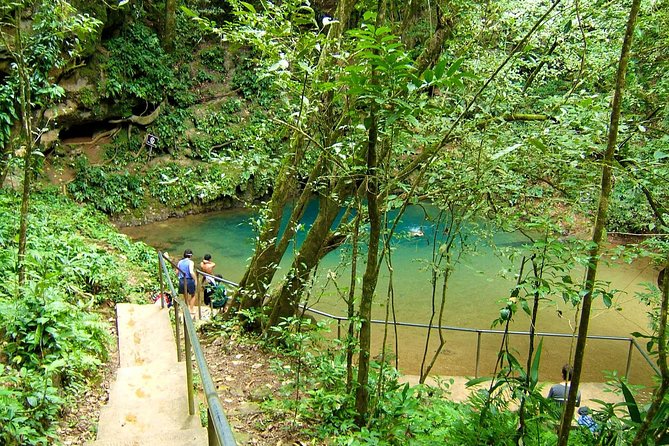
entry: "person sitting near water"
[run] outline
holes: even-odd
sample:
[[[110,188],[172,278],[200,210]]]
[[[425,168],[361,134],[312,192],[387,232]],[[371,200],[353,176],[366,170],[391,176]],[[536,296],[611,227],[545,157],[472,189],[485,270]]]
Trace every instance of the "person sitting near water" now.
[[[179,280],[179,288],[178,292],[184,296],[192,317],[195,313],[195,292],[196,288],[195,283],[195,272],[194,263],[192,260],[193,252],[189,249],[184,250],[183,258],[177,263],[177,272]]]
[[[566,403],[568,397],[571,379],[572,379],[573,369],[570,364],[565,364],[562,368],[562,375],[564,383],[554,384],[550,389],[547,398],[552,399],[558,402],[562,403]],[[576,401],[576,406],[580,406],[581,394],[578,390]]]

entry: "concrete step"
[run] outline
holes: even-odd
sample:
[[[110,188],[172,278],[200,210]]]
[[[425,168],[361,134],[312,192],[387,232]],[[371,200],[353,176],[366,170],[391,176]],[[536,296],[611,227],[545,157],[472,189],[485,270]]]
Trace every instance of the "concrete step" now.
[[[117,305],[117,319],[119,342],[119,367],[129,367],[142,365],[148,362],[165,363],[170,363],[176,360],[176,347],[173,333],[168,314],[168,309],[161,309],[159,305],[137,305],[121,303]]]
[[[197,406],[195,415],[188,415],[188,409],[187,404],[168,405],[147,401],[143,406],[137,407],[118,407],[113,405],[104,407],[100,412],[97,439],[114,438],[120,436],[153,434],[168,430],[177,430],[202,429]]]
[[[207,437],[206,430],[201,429],[195,430],[165,430],[159,433],[118,436],[114,438],[98,440],[84,444],[87,446],[153,446],[155,445],[162,446],[170,445],[179,446],[203,445],[207,444]]]
[[[175,362],[171,364],[160,364],[152,363],[140,366],[118,369],[115,382],[111,386],[109,392],[109,405],[124,407],[141,406],[150,401],[155,405],[162,402],[172,405],[180,404],[187,405],[186,367],[185,362],[179,363]]]

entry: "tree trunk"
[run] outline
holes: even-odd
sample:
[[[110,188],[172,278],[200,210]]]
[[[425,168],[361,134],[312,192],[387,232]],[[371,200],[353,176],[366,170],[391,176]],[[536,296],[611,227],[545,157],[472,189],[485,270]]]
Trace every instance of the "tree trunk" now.
[[[381,215],[378,203],[378,195],[377,146],[377,118],[373,105],[370,114],[370,127],[368,132],[366,181],[367,185],[367,208],[370,227],[366,268],[363,277],[360,307],[360,349],[358,363],[358,372],[356,394],[356,422],[359,426],[363,426],[368,418],[369,400],[369,389],[368,385],[369,377],[371,341],[371,314],[372,304],[378,277],[378,253],[381,234]]]
[[[357,279],[357,265],[358,247],[360,231],[360,225],[362,210],[360,200],[356,200],[357,206],[357,211],[354,222],[353,235],[351,242],[352,247],[351,254],[351,279],[349,283],[349,289],[348,296],[345,300],[347,305],[348,328],[347,332],[346,353],[347,380],[346,385],[347,393],[351,392],[353,388],[353,363],[355,344],[355,324],[354,320],[355,312],[355,294]]]
[[[652,402],[641,425],[640,426],[632,442],[632,446],[638,446],[646,443],[649,432],[654,419],[663,403],[669,387],[669,366],[667,362],[667,336],[666,332],[667,328],[669,301],[669,280],[665,276],[662,285],[662,293],[660,315],[658,334],[657,340],[658,344],[658,363],[661,373],[661,381],[660,386],[654,391]],[[669,256],[665,262],[665,272],[669,267]],[[656,437],[654,441],[658,442],[660,440]]]
[[[443,16],[440,8],[437,8],[437,26],[434,32],[426,43],[423,50],[416,60],[415,65],[418,73],[421,73],[427,69],[435,65],[441,54],[446,40],[452,33],[452,22],[444,17]]]
[[[276,181],[275,186],[253,256],[240,283],[237,308],[241,310],[260,307],[281,260],[295,232],[307,201],[312,191],[312,186],[317,180],[325,163],[323,153],[313,169],[297,204],[293,209],[289,222],[279,242],[278,237],[284,210],[295,191],[295,186],[298,182],[298,166],[304,155],[304,138],[299,132],[295,132],[291,144],[292,155],[286,160]],[[355,6],[355,0],[347,0],[338,3],[336,16],[340,22],[333,24],[328,37],[328,45],[337,42],[348,26],[348,19]],[[319,67],[325,67],[329,59],[329,51],[325,48],[320,55]],[[331,98],[325,96],[322,100],[326,116],[321,118],[327,120],[331,113],[329,105]],[[302,95],[306,96],[307,80],[306,78]],[[327,75],[327,69],[320,70]]]
[[[303,215],[307,203],[310,198],[314,181],[321,173],[322,158],[318,160],[311,173],[306,185],[293,207],[290,218],[283,233],[279,239],[279,233],[284,211],[294,193],[295,185],[297,181],[296,173],[298,164],[301,158],[301,151],[297,147],[291,156],[285,161],[278,178],[270,201],[268,205],[268,214],[258,238],[254,254],[239,285],[241,301],[238,305],[238,309],[244,309],[257,308],[261,306],[269,286],[277,270],[279,263],[296,232],[299,221]]]
[[[636,20],[640,6],[640,0],[633,0],[627,23],[626,29],[616,76],[616,83],[612,106],[606,152],[604,156],[603,163],[599,204],[592,238],[593,246],[590,251],[585,283],[585,291],[582,301],[582,308],[574,360],[574,369],[567,403],[565,407],[559,431],[558,446],[567,446],[569,437],[584,358],[591,306],[596,277],[600,247],[603,237],[608,214],[608,210],[612,186],[612,167],[616,147],[621,110],[621,106],[630,51]]]
[[[277,325],[281,319],[294,316],[297,310],[300,298],[305,288],[313,270],[318,264],[321,259],[328,251],[323,249],[324,244],[328,239],[328,235],[340,209],[340,203],[329,196],[322,196],[320,201],[318,214],[306,237],[292,263],[291,268],[275,301],[267,325],[271,327]]]
[[[547,53],[542,59],[538,65],[531,73],[528,77],[522,91],[524,93],[530,88],[536,77],[545,65],[546,63],[546,58],[552,55],[559,43],[557,36]]]
[[[165,14],[162,41],[164,50],[168,53],[172,53],[174,49],[174,43],[176,35],[176,20],[177,0],[165,0]]]
[[[531,256],[534,277],[533,282],[534,291],[533,306],[531,314],[531,319],[529,331],[529,339],[528,354],[526,364],[526,370],[525,387],[522,391],[519,409],[519,426],[517,430],[516,444],[521,445],[526,431],[526,415],[525,406],[530,386],[532,362],[533,362],[535,336],[540,297],[539,289],[543,275],[543,268],[548,242],[546,239],[544,249],[541,268],[538,268],[536,262],[536,255]],[[522,273],[526,259],[525,256],[521,265],[518,283],[522,282]]]
[[[18,279],[19,291],[25,282],[26,274],[26,267],[25,260],[27,244],[27,237],[31,181],[33,142],[33,124],[31,102],[31,89],[30,76],[27,71],[27,66],[22,45],[23,44],[21,30],[21,15],[22,9],[18,8],[15,14],[16,26],[16,42],[17,51],[15,51],[16,65],[19,75],[20,101],[21,116],[23,123],[23,137],[25,145],[23,185],[20,215],[19,233],[17,258],[18,266]]]

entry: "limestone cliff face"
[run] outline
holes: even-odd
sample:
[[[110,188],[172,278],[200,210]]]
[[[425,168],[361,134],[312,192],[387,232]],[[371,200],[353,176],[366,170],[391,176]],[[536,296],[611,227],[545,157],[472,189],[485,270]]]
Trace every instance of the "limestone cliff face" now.
[[[41,134],[37,143],[43,155],[37,180],[57,187],[76,200],[93,204],[121,225],[133,225],[165,218],[249,204],[270,193],[277,159],[286,136],[272,120],[275,105],[280,103],[259,79],[252,59],[238,48],[230,49],[217,38],[209,41],[199,28],[181,21],[174,52],[167,52],[161,38],[164,5],[148,0],[133,2],[119,10],[116,0],[68,0],[78,11],[98,19],[102,24],[85,44],[82,55],[48,77],[65,92],[59,102],[35,113]],[[18,164],[6,162],[1,183],[19,188],[22,176]],[[12,63],[11,54],[0,46],[0,81],[8,74]],[[157,136],[157,145],[147,145],[148,134]],[[8,160],[17,156],[7,150],[3,155]],[[23,17],[29,27],[32,11]],[[125,199],[127,193],[134,194],[131,199]]]

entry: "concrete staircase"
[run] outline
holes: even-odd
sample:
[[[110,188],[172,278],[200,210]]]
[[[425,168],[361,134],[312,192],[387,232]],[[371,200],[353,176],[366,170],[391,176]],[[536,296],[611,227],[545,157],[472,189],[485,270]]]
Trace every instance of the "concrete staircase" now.
[[[119,367],[116,380],[110,389],[109,402],[101,411],[96,440],[87,446],[121,445],[125,446],[154,445],[166,446],[207,445],[207,432],[201,425],[198,412],[192,416],[188,414],[188,406],[185,362],[177,363],[176,347],[167,309],[161,309],[159,305],[117,304],[117,316],[119,343]]]

